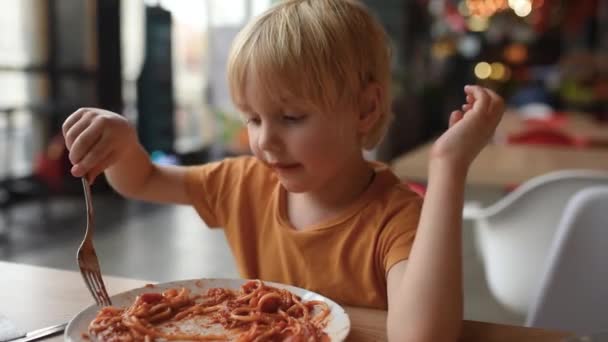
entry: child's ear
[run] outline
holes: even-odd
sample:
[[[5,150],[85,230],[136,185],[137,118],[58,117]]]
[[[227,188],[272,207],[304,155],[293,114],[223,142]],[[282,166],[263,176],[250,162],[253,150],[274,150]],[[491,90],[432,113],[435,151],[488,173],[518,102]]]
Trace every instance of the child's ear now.
[[[381,111],[382,89],[376,82],[370,82],[362,91],[360,100],[359,125],[359,131],[365,134],[370,130],[381,116]]]

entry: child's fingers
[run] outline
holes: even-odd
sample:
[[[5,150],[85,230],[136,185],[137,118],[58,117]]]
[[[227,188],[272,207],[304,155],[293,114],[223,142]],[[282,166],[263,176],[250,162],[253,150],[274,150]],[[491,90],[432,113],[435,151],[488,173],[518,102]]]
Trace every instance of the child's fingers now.
[[[89,181],[93,181],[97,174],[101,172],[106,168],[101,165],[105,162],[114,154],[111,150],[99,151],[93,151],[93,150],[85,156],[81,162],[76,164],[71,168],[71,172],[74,177],[86,177]]]
[[[493,113],[498,114],[502,114],[504,111],[504,102],[502,98],[494,91],[490,89],[486,89],[486,93],[487,92],[491,99],[490,109]]]
[[[103,134],[103,123],[99,120],[95,120],[81,133],[78,136],[72,145],[72,147],[69,153],[69,160],[74,164],[78,164],[95,144],[100,140]]]
[[[90,170],[87,174],[87,179],[89,180],[90,184],[93,184],[94,180],[110,166],[114,163],[115,159],[116,158],[114,153],[110,153],[105,158],[100,160],[95,167]]]
[[[82,160],[75,164],[77,170],[80,170],[82,174],[91,172],[90,170],[97,168],[101,162],[105,160],[109,156],[115,152],[109,147],[108,149],[107,138],[101,137],[82,159]],[[74,175],[79,177],[80,175]]]
[[[450,116],[449,121],[449,127],[451,127],[463,118],[463,112],[459,111],[453,111]]]
[[[499,99],[501,98],[494,90],[487,88],[483,89],[494,99]]]
[[[73,125],[79,121],[82,116],[86,111],[86,109],[82,108],[81,108],[76,111],[70,115],[68,117],[64,122],[62,126],[62,132],[64,136],[65,137]]]
[[[68,135],[74,133],[69,133],[74,127],[82,122],[84,118],[89,118],[90,121],[94,116],[95,112],[90,108],[80,108],[69,116],[64,122],[62,126],[62,132],[66,142],[67,149],[71,148],[71,143],[72,145],[74,139],[71,140],[67,139]],[[67,145],[69,141],[70,145]]]
[[[464,87],[466,93],[474,98],[474,101],[472,105],[472,109],[478,113],[485,113],[489,109],[490,101],[490,96],[483,88],[479,86],[474,86],[468,85]]]
[[[82,133],[91,123],[93,119],[93,115],[87,115],[87,113],[83,113],[83,114],[79,116],[79,120],[70,125],[67,131],[64,132],[65,143],[68,150],[72,150],[71,149],[75,141]]]
[[[471,109],[473,105],[474,101],[474,97],[470,95],[466,95],[466,103],[462,105],[462,111],[465,113]]]
[[[107,150],[102,152],[103,154],[93,151],[85,156],[81,162],[74,165],[71,169],[71,174],[75,177],[86,177],[91,183],[99,173],[105,169],[101,164],[101,163],[107,159],[113,154],[112,151]]]

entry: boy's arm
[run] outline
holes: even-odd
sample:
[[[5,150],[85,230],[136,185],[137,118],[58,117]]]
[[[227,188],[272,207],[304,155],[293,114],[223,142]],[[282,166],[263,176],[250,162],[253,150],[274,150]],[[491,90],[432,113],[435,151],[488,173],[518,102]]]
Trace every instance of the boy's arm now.
[[[390,269],[387,277],[389,308],[387,325],[389,341],[456,341],[460,333],[463,306],[461,258],[461,217],[463,201],[464,174],[455,170],[446,169],[447,165],[432,165],[431,172],[416,236],[408,261],[399,262]]]
[[[399,263],[391,268],[387,276],[389,307],[387,325],[389,341],[454,341],[458,338],[462,322],[463,301],[461,252],[462,212],[464,197],[464,185],[469,166],[492,135],[505,110],[502,99],[493,91],[476,86],[466,86],[465,90],[467,102],[460,111],[454,111],[450,118],[450,127],[434,144],[430,154],[428,187],[425,196],[416,236],[406,267],[404,262]]]
[[[92,182],[100,173],[105,171],[108,181],[116,191],[127,197],[149,201],[185,204],[189,204],[189,199],[185,190],[185,168],[154,165],[137,139],[137,134],[134,127],[122,116],[106,110],[95,108],[80,108],[69,116],[63,124],[62,129],[67,149],[69,150],[69,158],[73,165],[71,172],[75,177],[86,177]]]
[[[159,165],[152,163],[146,152],[141,145],[138,144],[128,151],[122,159],[105,170],[106,177],[111,185],[117,192],[126,197],[146,201],[163,203],[190,204],[190,200],[186,191],[185,180],[186,168],[178,166]]]

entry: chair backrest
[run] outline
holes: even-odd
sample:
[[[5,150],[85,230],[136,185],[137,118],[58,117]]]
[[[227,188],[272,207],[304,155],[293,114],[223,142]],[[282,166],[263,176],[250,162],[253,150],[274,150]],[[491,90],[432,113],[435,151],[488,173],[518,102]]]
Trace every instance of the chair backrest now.
[[[539,275],[544,268],[547,254],[555,233],[560,218],[568,200],[578,191],[590,186],[603,184],[608,185],[608,173],[584,170],[568,170],[555,172],[537,177],[525,183],[493,205],[474,214],[476,242],[483,262],[489,288],[498,301],[511,310],[524,314],[528,312],[533,290],[538,286]]]
[[[596,186],[579,191],[568,202],[548,256],[547,266],[527,317],[527,324],[532,326],[565,330],[583,334],[608,330],[608,275],[606,263],[608,259],[608,186]]]

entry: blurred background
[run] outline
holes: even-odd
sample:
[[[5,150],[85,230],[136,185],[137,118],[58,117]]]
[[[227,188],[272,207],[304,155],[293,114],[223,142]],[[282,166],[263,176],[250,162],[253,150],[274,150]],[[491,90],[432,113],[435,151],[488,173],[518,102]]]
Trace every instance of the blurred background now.
[[[61,123],[79,107],[100,107],[123,114],[136,125],[141,142],[157,163],[192,165],[248,152],[246,132],[228,95],[225,77],[226,58],[233,38],[246,22],[272,5],[272,0],[0,0],[0,258],[4,260],[76,270],[75,252],[84,230],[85,214],[80,182],[69,175],[70,165],[61,135]],[[368,156],[388,163],[431,140],[446,128],[448,114],[463,103],[463,85],[477,83],[494,89],[506,98],[509,109],[531,119],[576,112],[599,125],[608,119],[608,0],[368,0],[364,1],[387,28],[395,52],[392,64],[395,119],[383,144]],[[160,281],[198,277],[237,276],[221,232],[207,230],[192,209],[136,203],[114,195],[102,178],[94,186],[97,220],[98,251],[105,273]],[[485,284],[484,273],[471,239],[465,239],[466,318],[520,324],[524,317],[496,302]]]

